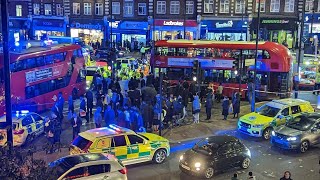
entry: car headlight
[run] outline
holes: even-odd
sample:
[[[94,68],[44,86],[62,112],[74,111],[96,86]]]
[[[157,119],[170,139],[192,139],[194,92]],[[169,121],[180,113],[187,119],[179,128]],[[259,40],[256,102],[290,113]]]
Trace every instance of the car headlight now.
[[[87,84],[90,84],[90,81],[86,81]]]
[[[200,168],[201,164],[202,163],[197,162],[196,164],[195,162],[195,167],[198,168]]]
[[[248,149],[246,154],[251,158],[251,151]]]
[[[179,161],[183,160],[183,155],[181,155],[179,159],[181,160]]]
[[[289,137],[288,136],[287,141],[293,141],[297,140],[297,137]]]
[[[275,132],[273,131],[271,132],[272,136],[275,136]]]
[[[258,124],[256,125],[252,125],[252,128],[263,128],[264,125],[262,124]]]

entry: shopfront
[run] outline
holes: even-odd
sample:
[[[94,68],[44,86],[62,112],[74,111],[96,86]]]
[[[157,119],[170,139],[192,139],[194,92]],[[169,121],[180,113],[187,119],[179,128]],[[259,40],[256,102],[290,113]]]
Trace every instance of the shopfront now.
[[[110,27],[112,27],[112,40],[122,47],[127,47],[132,50],[136,50],[140,49],[142,45],[146,45],[147,41],[148,23],[149,22],[129,21],[115,21],[113,22],[109,22],[109,26]],[[110,28],[109,29],[110,32]]]
[[[64,18],[60,19],[43,19],[33,18],[33,24],[32,28],[34,39],[41,40],[41,39],[44,35],[51,36],[65,36],[66,34],[66,24]]]
[[[166,40],[183,39],[187,39],[192,40],[197,38],[197,33],[199,33],[199,31],[198,24],[196,20],[159,20],[159,19],[154,22],[155,27],[153,29],[153,24],[151,24],[150,35],[151,39],[154,39],[152,38],[153,30],[155,35],[155,40]],[[183,36],[185,35],[186,37]]]
[[[253,39],[257,38],[256,37],[256,30],[258,23],[260,23],[260,33],[261,35],[260,40],[275,42],[277,42],[288,46],[288,48],[293,48],[295,44],[295,40],[297,36],[297,26],[296,24],[297,18],[261,18],[259,22],[257,18],[253,18],[253,19],[250,26],[250,31]]]
[[[98,41],[101,45],[104,40],[104,31],[105,29],[104,20],[88,19],[70,19],[70,33],[71,37],[78,37],[86,44],[96,43]]]
[[[226,41],[233,41],[246,40],[247,34],[247,21],[237,20],[203,20],[201,23],[201,39],[215,40]]]
[[[31,23],[29,19],[9,19],[9,40],[10,44],[14,44],[14,42],[22,41],[30,39],[29,38],[29,33],[30,25]]]
[[[304,35],[306,38],[310,37],[314,37],[310,35],[317,35],[319,39],[320,35],[320,14],[305,14],[304,20],[305,22]],[[311,24],[312,26],[312,32],[311,29]]]

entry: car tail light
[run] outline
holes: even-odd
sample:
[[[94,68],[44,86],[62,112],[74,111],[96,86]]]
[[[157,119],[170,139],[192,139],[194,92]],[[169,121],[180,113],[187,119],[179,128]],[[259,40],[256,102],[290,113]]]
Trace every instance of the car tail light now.
[[[23,134],[24,133],[24,129],[19,129],[21,130],[16,130],[12,133],[18,135],[19,134]]]
[[[124,168],[118,171],[122,174],[127,174],[127,168],[124,167]]]

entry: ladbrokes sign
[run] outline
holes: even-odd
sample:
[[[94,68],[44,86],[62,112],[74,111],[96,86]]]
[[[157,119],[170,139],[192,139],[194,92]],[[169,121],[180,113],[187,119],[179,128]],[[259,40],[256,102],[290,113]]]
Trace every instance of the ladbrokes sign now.
[[[163,21],[163,25],[166,26],[183,26],[184,24],[184,22],[178,21]]]

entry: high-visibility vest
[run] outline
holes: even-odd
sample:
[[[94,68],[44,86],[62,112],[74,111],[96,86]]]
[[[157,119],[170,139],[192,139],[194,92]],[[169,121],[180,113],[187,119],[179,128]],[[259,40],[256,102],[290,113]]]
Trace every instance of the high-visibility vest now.
[[[320,73],[318,71],[316,74],[316,83],[320,83]]]

